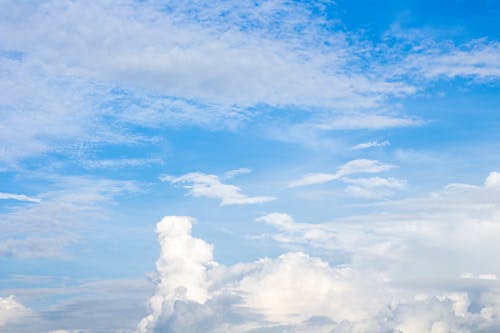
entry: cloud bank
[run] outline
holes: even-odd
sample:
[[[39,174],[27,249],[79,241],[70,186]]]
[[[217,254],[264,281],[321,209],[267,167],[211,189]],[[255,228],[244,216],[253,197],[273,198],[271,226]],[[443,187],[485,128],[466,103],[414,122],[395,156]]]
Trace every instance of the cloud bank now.
[[[157,262],[157,290],[150,300],[151,313],[138,324],[137,332],[200,332],[374,332],[429,333],[452,332],[494,332],[500,328],[500,285],[495,278],[498,270],[493,265],[499,259],[494,256],[486,266],[470,264],[468,268],[475,272],[458,275],[464,261],[445,262],[444,269],[432,270],[433,265],[443,259],[431,258],[429,266],[422,266],[421,260],[429,259],[425,253],[425,246],[440,246],[434,254],[436,258],[453,249],[459,239],[455,233],[441,233],[451,221],[441,217],[436,233],[425,228],[426,221],[401,220],[397,226],[390,218],[367,229],[347,224],[302,224],[294,222],[288,215],[275,213],[260,219],[278,229],[274,239],[279,243],[303,246],[303,251],[286,252],[275,258],[263,258],[256,261],[226,266],[214,261],[213,246],[191,235],[193,218],[184,216],[167,216],[157,224],[157,232],[161,247],[161,255]],[[487,232],[489,223],[497,224],[495,238],[500,234],[497,222],[486,219],[473,227]],[[306,253],[315,246],[328,250],[320,258]],[[461,252],[462,258],[476,247],[484,250],[489,246],[475,243]],[[480,192],[486,187],[473,187]],[[412,270],[406,275],[403,268]]]

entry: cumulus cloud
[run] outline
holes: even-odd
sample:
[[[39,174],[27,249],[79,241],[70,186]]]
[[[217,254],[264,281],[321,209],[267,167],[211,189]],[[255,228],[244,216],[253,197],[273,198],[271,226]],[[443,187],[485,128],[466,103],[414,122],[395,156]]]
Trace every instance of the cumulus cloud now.
[[[5,298],[0,297],[0,327],[5,326],[8,324],[12,324],[20,321],[27,317],[32,316],[32,311],[20,303],[16,300],[15,296],[11,295],[12,296],[4,297]]]
[[[175,184],[179,183],[184,184],[184,188],[188,189],[189,194],[195,197],[201,197],[216,198],[221,200],[221,206],[228,205],[235,205],[254,204],[268,202],[276,199],[274,197],[266,196],[248,196],[241,193],[241,189],[235,185],[225,184],[220,181],[219,177],[215,175],[195,172],[176,177],[167,175],[160,178],[163,182],[168,182]],[[242,173],[240,169],[238,173]]]
[[[176,301],[190,301],[203,304],[208,298],[208,290],[207,271],[209,266],[213,265],[213,247],[200,239],[192,238],[191,233],[193,219],[185,216],[168,216],[158,223],[156,229],[161,247],[161,255],[156,264],[158,283],[156,293],[150,300],[151,314],[142,320],[139,326],[139,332],[150,332],[162,315],[168,317],[172,315]]]
[[[492,171],[483,185],[451,184],[434,193],[417,198],[382,202],[373,206],[374,212],[367,214],[342,218],[326,223],[296,223],[289,215],[276,213],[263,216],[260,220],[274,227],[278,231],[268,236],[287,247],[291,244],[298,245],[304,248],[316,248],[340,254],[349,260],[377,270],[382,268],[393,274],[390,279],[404,281],[424,281],[429,279],[438,283],[444,280],[456,281],[459,276],[468,277],[472,280],[487,280],[486,277],[499,276],[500,272],[495,264],[499,260],[497,239],[500,235],[500,227],[497,220],[500,215],[500,205],[496,199],[499,195],[500,187],[495,181],[497,173]],[[450,260],[450,258],[460,258],[460,260]]]
[[[300,325],[311,318],[325,316],[334,320],[357,320],[371,317],[383,306],[374,300],[363,300],[361,296],[363,292],[373,288],[372,282],[362,280],[360,276],[349,268],[333,268],[326,262],[303,253],[287,253],[275,259],[265,258],[252,263],[242,263],[234,266],[226,267],[213,261],[213,247],[202,240],[191,236],[192,217],[167,216],[157,224],[157,231],[161,247],[161,255],[157,262],[157,291],[150,300],[151,314],[144,318],[138,326],[138,332],[193,332],[199,329],[209,332],[245,332],[267,327]],[[348,299],[357,301],[348,303]]]
[[[480,331],[493,332],[500,324],[498,295],[500,287],[493,279],[480,279],[481,285],[469,279],[457,279],[439,283],[434,272],[424,271],[431,280],[417,282],[401,281],[401,272],[395,274],[387,264],[374,269],[361,259],[373,260],[366,248],[341,246],[359,254],[340,263],[334,264],[326,258],[315,257],[302,252],[287,252],[275,258],[263,258],[253,262],[226,266],[216,262],[213,257],[213,246],[191,235],[193,219],[189,217],[167,216],[156,225],[162,252],[157,262],[157,291],[150,301],[151,313],[141,321],[137,328],[138,332],[260,332],[369,332],[376,333],[394,331],[405,333],[474,332]],[[311,235],[311,243],[323,240],[336,243],[334,236],[344,237],[345,227],[340,226],[340,232],[335,229],[335,225],[314,225],[295,223],[288,215],[275,213],[265,216],[261,220],[289,233],[296,233],[296,242],[300,244],[300,236]],[[386,252],[383,259],[388,265],[395,258]],[[393,236],[398,238],[399,232],[396,228]],[[469,281],[465,285],[459,281]]]
[[[380,173],[391,169],[395,167],[395,165],[385,164],[376,160],[362,159],[356,159],[348,162],[340,166],[335,173],[311,173],[304,176],[304,177],[289,184],[289,187],[296,187],[303,186],[326,183],[350,175],[360,173]]]

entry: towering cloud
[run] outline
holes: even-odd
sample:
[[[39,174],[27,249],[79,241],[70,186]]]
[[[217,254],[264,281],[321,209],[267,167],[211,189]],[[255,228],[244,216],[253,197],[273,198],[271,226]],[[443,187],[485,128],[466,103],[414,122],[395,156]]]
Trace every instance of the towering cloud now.
[[[244,332],[373,332],[429,333],[452,332],[493,332],[500,327],[499,285],[492,275],[487,279],[470,274],[455,279],[444,286],[435,281],[421,281],[417,283],[394,279],[398,274],[383,267],[394,259],[389,256],[376,268],[363,266],[363,262],[372,254],[362,251],[360,256],[347,259],[341,264],[333,264],[332,259],[315,257],[302,252],[287,252],[275,258],[263,258],[253,262],[225,266],[214,261],[212,246],[204,241],[193,237],[190,232],[194,221],[191,217],[167,216],[156,225],[161,248],[161,255],[157,262],[157,289],[150,301],[150,314],[141,321],[137,329],[139,333]],[[272,214],[261,219],[281,229],[292,229],[295,234],[305,233],[310,235],[311,228],[304,224],[297,224],[284,214]],[[323,229],[322,239],[332,237],[336,233],[329,226]]]
[[[207,270],[213,263],[213,247],[202,240],[191,237],[192,218],[184,216],[168,216],[158,223],[156,229],[161,247],[161,253],[156,265],[158,277],[158,283],[155,295],[150,300],[151,314],[142,320],[139,326],[139,332],[150,332],[160,317],[168,317],[173,314],[175,301],[191,301],[203,304],[208,299],[207,285]]]

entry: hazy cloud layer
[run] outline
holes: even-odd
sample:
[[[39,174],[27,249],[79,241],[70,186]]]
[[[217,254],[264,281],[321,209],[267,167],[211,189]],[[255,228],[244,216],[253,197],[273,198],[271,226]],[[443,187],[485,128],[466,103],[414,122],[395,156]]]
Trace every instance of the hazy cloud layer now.
[[[62,258],[67,256],[63,250],[68,246],[77,242],[79,238],[77,230],[81,230],[83,220],[89,225],[89,221],[104,219],[110,213],[104,208],[112,202],[114,197],[124,193],[137,190],[137,183],[130,181],[118,181],[88,177],[56,177],[50,181],[53,181],[54,190],[38,194],[40,200],[33,203],[13,206],[5,212],[0,213],[0,257],[29,258]]]
[[[312,5],[284,1],[256,2],[246,5],[217,0],[210,5],[189,1],[162,4],[121,0],[92,2],[48,1],[22,4],[17,1],[6,1],[3,5],[11,14],[0,19],[0,82],[2,119],[0,123],[0,161],[9,169],[24,159],[57,151],[68,154],[76,148],[86,150],[94,145],[113,144],[130,144],[147,139],[133,132],[138,125],[153,128],[194,124],[210,128],[231,127],[264,112],[255,110],[255,106],[266,105],[271,109],[292,106],[304,111],[303,122],[322,129],[376,129],[422,125],[424,121],[394,110],[394,101],[413,94],[432,81],[462,77],[481,82],[499,78],[498,42],[480,39],[457,45],[447,40],[435,40],[418,31],[389,30],[382,44],[376,44],[339,28],[338,22],[326,19],[326,9],[333,4]]]

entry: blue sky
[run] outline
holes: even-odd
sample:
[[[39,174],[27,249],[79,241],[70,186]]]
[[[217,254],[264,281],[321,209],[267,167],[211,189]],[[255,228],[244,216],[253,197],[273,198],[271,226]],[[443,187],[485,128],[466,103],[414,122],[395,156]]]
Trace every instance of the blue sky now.
[[[497,332],[500,328],[500,247],[500,126],[499,99],[500,49],[498,21],[500,6],[497,1],[230,1],[119,1],[1,1],[0,26],[0,332],[437,332]]]

